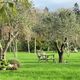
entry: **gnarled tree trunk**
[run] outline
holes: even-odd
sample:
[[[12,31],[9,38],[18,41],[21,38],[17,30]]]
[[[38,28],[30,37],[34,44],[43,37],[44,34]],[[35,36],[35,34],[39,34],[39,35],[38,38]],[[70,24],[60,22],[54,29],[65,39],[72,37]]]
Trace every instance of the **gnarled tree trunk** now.
[[[28,52],[29,54],[30,52],[30,42],[31,41],[27,40]]]
[[[67,39],[66,37],[63,43],[62,42],[60,49],[58,46],[57,42],[55,42],[55,45],[57,49],[59,58],[59,63],[62,63],[63,61],[63,55],[65,42],[67,41]]]
[[[2,49],[0,53],[0,56],[1,60],[4,59],[6,59],[6,53],[11,43],[12,41],[13,43],[13,40],[17,37],[18,33],[18,31],[15,35],[11,35],[11,33],[9,33],[9,38],[7,42],[7,44],[6,42],[4,49],[2,46]]]
[[[59,59],[59,63],[62,63],[63,61],[63,50],[64,44],[62,44],[60,50],[58,47],[57,43],[55,43],[58,53]]]
[[[34,53],[36,53],[36,39],[35,37],[34,43],[35,47],[34,45]]]

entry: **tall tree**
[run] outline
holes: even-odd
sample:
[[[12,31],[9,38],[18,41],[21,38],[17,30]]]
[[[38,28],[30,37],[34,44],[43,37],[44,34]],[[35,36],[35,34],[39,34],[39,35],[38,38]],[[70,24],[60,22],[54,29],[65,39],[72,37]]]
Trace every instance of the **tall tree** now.
[[[11,43],[12,41],[13,43],[13,41],[19,34],[21,30],[19,30],[23,28],[21,27],[24,27],[23,22],[22,24],[23,20],[21,18],[23,17],[19,17],[22,15],[23,11],[21,13],[20,9],[21,11],[21,7],[24,9],[28,9],[26,8],[23,8],[24,7],[23,3],[24,5],[26,2],[26,6],[27,8],[27,5],[29,5],[30,4],[28,0],[17,0],[19,1],[16,0],[16,2],[12,0],[13,1],[8,1],[2,0],[0,3],[1,4],[0,13],[0,19],[1,23],[0,21],[1,28],[3,31],[3,26],[5,28],[7,28],[2,25],[4,24],[5,25],[7,22],[8,29],[8,33],[4,32],[9,35],[8,36],[7,38],[8,38],[6,42],[6,44],[4,44],[4,47],[2,43],[3,52],[2,50],[1,53],[2,51],[1,55],[2,53],[1,57],[2,55],[1,59],[4,59],[5,57],[6,52],[8,49]],[[19,5],[20,3],[21,5]]]

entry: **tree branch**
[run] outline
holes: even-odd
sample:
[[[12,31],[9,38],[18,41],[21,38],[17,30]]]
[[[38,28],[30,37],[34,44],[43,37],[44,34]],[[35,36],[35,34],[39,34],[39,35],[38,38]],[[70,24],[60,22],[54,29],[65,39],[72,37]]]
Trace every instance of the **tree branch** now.
[[[17,37],[18,33],[18,32],[13,36],[8,38],[10,39],[8,41],[4,48],[3,53],[4,56],[5,54],[6,53],[8,48],[13,40]]]
[[[58,52],[60,52],[60,50],[58,46],[57,42],[54,42],[55,45]]]

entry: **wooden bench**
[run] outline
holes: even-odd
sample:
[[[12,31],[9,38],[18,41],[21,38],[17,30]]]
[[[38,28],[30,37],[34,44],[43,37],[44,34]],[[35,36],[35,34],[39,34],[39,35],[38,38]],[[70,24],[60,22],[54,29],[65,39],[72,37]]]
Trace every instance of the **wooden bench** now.
[[[36,53],[39,61],[43,60],[48,61],[49,60],[53,60],[53,63],[55,59],[54,58],[54,54],[50,54],[50,55],[45,53],[44,51],[38,50],[37,53]]]

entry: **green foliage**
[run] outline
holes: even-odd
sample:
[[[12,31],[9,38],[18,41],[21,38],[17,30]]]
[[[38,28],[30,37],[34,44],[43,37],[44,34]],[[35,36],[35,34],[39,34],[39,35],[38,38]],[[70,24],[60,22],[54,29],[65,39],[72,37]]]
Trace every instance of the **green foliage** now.
[[[3,60],[1,61],[0,62],[0,70],[6,70],[8,63],[7,61]]]
[[[75,14],[75,11],[68,9],[62,9],[58,10],[55,12],[50,12],[49,13],[48,8],[46,8],[42,11],[44,12],[39,12],[41,11],[34,9],[36,8],[31,8],[31,3],[27,0],[17,0],[14,2],[12,1],[7,3],[9,5],[6,5],[6,3],[3,4],[2,5],[0,8],[0,20],[2,25],[7,22],[9,25],[9,26],[13,27],[14,30],[11,31],[13,32],[11,33],[16,34],[14,33],[17,32],[19,32],[19,36],[16,38],[20,41],[19,42],[18,46],[19,50],[23,51],[25,50],[26,52],[28,47],[27,45],[27,41],[31,42],[30,43],[31,50],[34,51],[34,40],[36,37],[36,44],[37,42],[36,46],[37,48],[41,48],[45,50],[49,49],[47,48],[53,49],[54,45],[54,43],[53,42],[57,40],[58,41],[62,43],[62,42],[66,36],[68,39],[69,44],[73,43],[75,46],[75,43],[77,47],[80,47],[79,44],[80,44],[79,40],[80,42],[80,36],[79,38],[80,32],[80,15]],[[74,6],[78,8],[79,7],[77,3]],[[15,31],[16,32],[14,32],[13,31]]]
[[[0,61],[0,70],[17,70],[20,66],[20,64],[18,60],[11,60],[5,61],[7,60],[4,60]]]
[[[15,2],[13,1],[6,1],[4,0],[0,2],[1,7],[0,8],[0,19],[2,22],[0,24],[3,23],[1,24],[5,23],[9,23],[10,25],[10,22],[12,19],[13,18],[18,14],[19,14],[19,10],[18,12],[19,7],[23,7],[23,8],[28,9],[31,5],[31,3],[27,0],[19,0]],[[22,4],[19,6],[17,5]],[[26,8],[25,7],[26,5]]]
[[[80,33],[79,34],[80,30],[80,27],[79,29],[80,24],[79,21],[80,23],[79,16],[80,15],[77,16],[74,11],[73,11],[69,9],[61,9],[59,10],[55,11],[57,12],[46,12],[48,13],[45,12],[41,14],[40,12],[38,17],[40,20],[40,21],[37,25],[33,27],[33,30],[36,34],[37,32],[37,38],[39,35],[39,39],[38,37],[37,41],[42,42],[43,41],[47,44],[51,44],[49,45],[47,45],[51,48],[53,46],[55,46],[50,43],[52,43],[57,40],[58,41],[62,43],[62,42],[66,36],[68,38],[68,42],[71,43],[71,42],[75,44],[75,40],[77,42],[79,38],[79,36],[78,36]],[[44,45],[44,43],[41,44]],[[75,37],[76,35],[76,39]]]
[[[34,39],[35,37],[37,41],[36,44],[37,42],[36,46],[37,44],[37,49],[40,48],[44,48],[42,49],[47,50],[49,46],[50,49],[54,49],[55,45],[54,47],[54,41],[56,41],[56,40],[61,43],[62,43],[62,42],[66,36],[68,39],[69,44],[73,43],[75,46],[75,40],[76,42],[77,47],[79,47],[80,42],[79,44],[80,38],[79,39],[80,31],[80,27],[79,29],[80,22],[79,15],[76,15],[75,12],[69,9],[61,9],[55,12],[47,12],[41,13],[36,10],[37,9],[31,9],[33,10],[29,10],[29,11],[24,13],[25,16],[23,17],[22,15],[21,21],[23,18],[23,22],[22,22],[25,26],[26,27],[22,27],[20,33],[21,31],[22,36],[21,34],[20,36],[22,40],[20,40],[20,44],[21,43],[19,46],[19,47],[21,46],[21,50],[25,51],[24,50],[28,51],[27,50],[27,42],[23,39],[27,38],[25,39],[30,41],[31,52],[32,51],[34,51]],[[25,28],[28,27],[30,28]],[[24,32],[24,36],[23,34]],[[75,37],[76,35],[76,39]]]

